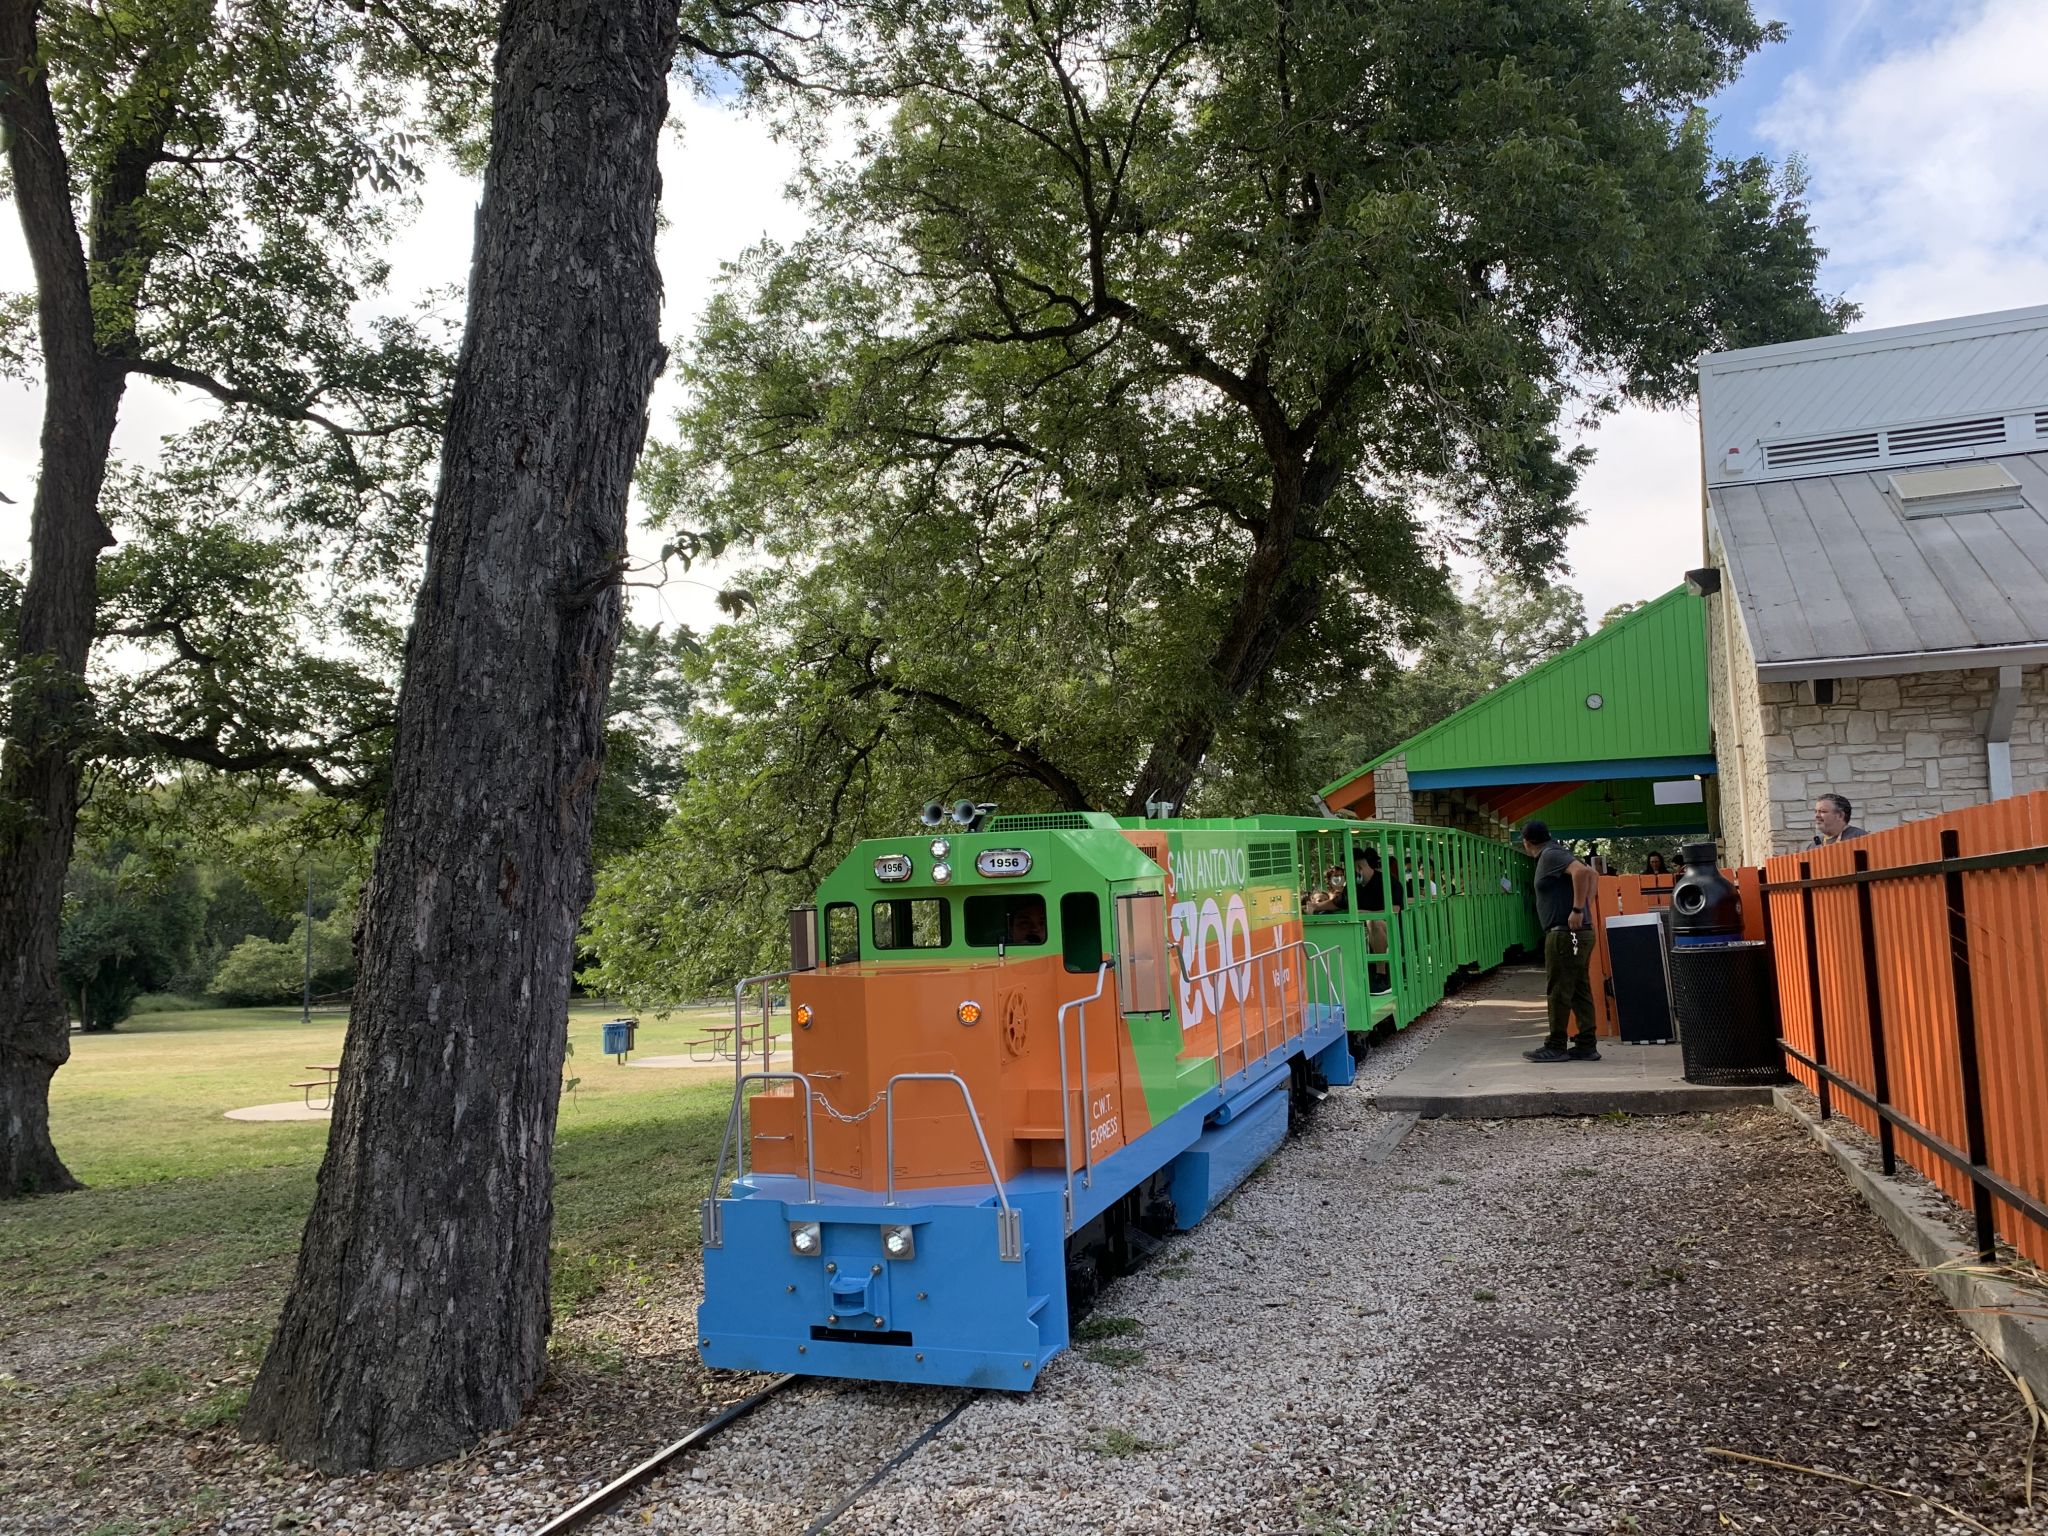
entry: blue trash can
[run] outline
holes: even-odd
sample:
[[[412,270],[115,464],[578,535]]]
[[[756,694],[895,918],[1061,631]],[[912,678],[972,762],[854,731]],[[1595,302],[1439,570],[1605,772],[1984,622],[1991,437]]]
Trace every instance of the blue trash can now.
[[[634,1047],[634,1036],[638,1019],[624,1018],[606,1022],[603,1026],[603,1053],[615,1056],[622,1064],[625,1057]]]

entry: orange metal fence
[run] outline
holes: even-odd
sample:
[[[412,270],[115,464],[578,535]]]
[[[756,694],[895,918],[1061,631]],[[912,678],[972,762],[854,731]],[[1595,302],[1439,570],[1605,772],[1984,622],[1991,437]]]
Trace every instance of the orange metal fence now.
[[[2010,798],[1827,847],[1774,857],[1765,865],[1768,917],[1789,1068],[1820,1098],[1823,1114],[1839,1113],[1882,1140],[1887,1161],[1909,1162],[1978,1216],[1979,1249],[1986,1249],[1993,1226],[2030,1260],[2048,1264],[2048,792]]]

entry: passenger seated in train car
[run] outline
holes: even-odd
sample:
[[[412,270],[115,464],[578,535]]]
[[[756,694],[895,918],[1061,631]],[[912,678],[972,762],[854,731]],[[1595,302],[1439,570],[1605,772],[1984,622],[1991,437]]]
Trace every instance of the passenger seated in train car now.
[[[1311,918],[1327,918],[1334,913],[1352,910],[1352,898],[1343,886],[1343,867],[1332,863],[1323,873],[1323,882],[1310,888],[1300,901],[1300,909]]]
[[[1342,867],[1332,864],[1325,872],[1322,884],[1304,897],[1302,905],[1304,913],[1311,915],[1332,915],[1349,911],[1349,899]]]

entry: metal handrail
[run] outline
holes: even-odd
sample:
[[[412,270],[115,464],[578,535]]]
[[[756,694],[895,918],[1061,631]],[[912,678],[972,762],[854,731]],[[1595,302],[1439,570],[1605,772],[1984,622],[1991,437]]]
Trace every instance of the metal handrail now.
[[[999,1258],[1018,1261],[1022,1256],[1020,1219],[1010,1203],[1000,1173],[997,1169],[969,1086],[957,1073],[896,1073],[888,1079],[882,1094],[885,1131],[885,1205],[896,1205],[894,1177],[894,1090],[898,1083],[907,1081],[950,1082],[959,1089],[999,1204],[998,1226]]]
[[[745,1044],[743,1011],[746,991],[756,985],[761,985],[762,1063],[764,1070],[771,1067],[772,1009],[768,987],[771,982],[788,979],[799,973],[792,969],[742,978],[734,987],[734,1026],[733,1049],[735,1072],[735,1091],[737,1095],[745,1053]]]
[[[1204,971],[1189,973],[1182,967],[1181,979],[1191,985],[1233,970],[1251,967],[1266,960],[1282,957],[1298,949],[1303,952],[1303,980],[1305,1005],[1310,999],[1309,979],[1311,966],[1320,966],[1330,997],[1341,999],[1343,995],[1340,983],[1330,972],[1330,956],[1335,953],[1340,971],[1345,960],[1338,946],[1313,946],[1305,937],[1243,959],[1228,959]],[[1233,1074],[1226,1073],[1222,1042],[1222,1009],[1212,1009],[1216,1019],[1217,1059],[1220,1086]],[[1249,1070],[1248,1047],[1241,1041],[1243,1060],[1237,1076]],[[1262,1040],[1263,1054],[1271,1054],[1270,1040]],[[1244,1021],[1244,1000],[1239,998],[1241,1025]],[[1168,952],[1177,959],[1179,952],[1175,946]],[[1263,1008],[1263,974],[1261,970],[1261,1000]]]
[[[1066,1184],[1066,1214],[1070,1223],[1073,1204],[1073,1181],[1071,1150],[1071,1108],[1066,1046],[1066,1022],[1068,1011],[1079,1008],[1081,1012],[1079,1038],[1084,1106],[1088,1096],[1085,1024],[1085,1007],[1102,996],[1112,964],[1106,959],[1098,969],[1096,991],[1088,997],[1071,1000],[1058,1009],[1056,1019],[1061,1079],[1062,1165]],[[1084,1188],[1092,1188],[1092,1151],[1085,1139],[1087,1128],[1084,1116]]]
[[[817,1196],[815,1161],[814,1119],[812,1108],[813,1091],[807,1077],[795,1071],[747,1073],[739,1078],[714,1169],[709,1197],[703,1202],[701,1212],[703,1245],[708,1248],[722,1246],[722,1218],[719,1203],[724,1167],[744,1112],[744,1085],[750,1081],[795,1081],[802,1086],[805,1130],[807,1201],[815,1203]],[[741,1138],[736,1163],[735,1181],[745,1176],[745,1140]]]
[[[885,1124],[885,1204],[895,1205],[893,1150],[893,1094],[896,1083],[907,1081],[951,1082],[960,1090],[1001,1208],[1007,1212],[1010,1206],[1000,1174],[996,1169],[969,1086],[955,1073],[910,1072],[891,1075],[885,1087],[883,1097]]]

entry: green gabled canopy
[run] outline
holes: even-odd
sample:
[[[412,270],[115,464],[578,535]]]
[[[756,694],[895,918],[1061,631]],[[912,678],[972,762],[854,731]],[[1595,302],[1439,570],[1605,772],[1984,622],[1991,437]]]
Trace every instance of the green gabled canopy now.
[[[1649,782],[1713,775],[1702,601],[1681,586],[1596,632],[1576,645],[1382,754],[1322,790],[1333,811],[1373,816],[1373,770],[1395,758],[1404,758],[1410,789],[1456,791],[1504,819],[1515,820],[1571,796],[1576,836],[1626,831],[1632,827],[1671,833],[1706,830],[1703,805],[1655,806]]]

